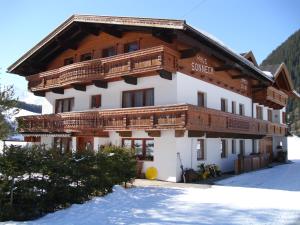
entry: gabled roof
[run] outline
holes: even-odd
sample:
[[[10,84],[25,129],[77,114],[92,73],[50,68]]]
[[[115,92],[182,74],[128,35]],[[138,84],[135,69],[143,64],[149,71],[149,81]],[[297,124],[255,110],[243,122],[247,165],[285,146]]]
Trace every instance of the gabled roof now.
[[[192,38],[205,46],[218,52],[222,55],[238,64],[248,71],[251,71],[251,75],[263,82],[272,83],[272,79],[265,74],[256,66],[243,57],[209,36],[187,24],[186,24],[185,20],[161,19],[132,17],[97,16],[89,15],[73,15],[59,26],[25,54],[8,68],[8,72],[18,74],[25,76],[35,73],[37,69],[32,68],[43,68],[43,63],[47,63],[53,55],[63,51],[63,47],[60,47],[60,42],[64,42],[66,38],[79,40],[84,37],[85,30],[102,29],[119,29],[125,31],[137,29],[147,29],[151,31],[166,31],[175,32],[179,31],[184,34]]]
[[[250,49],[250,51],[243,53],[239,54],[251,62],[257,67],[258,67],[258,65],[255,57],[252,51]]]
[[[272,74],[274,80],[274,84],[287,92],[291,95],[295,97],[300,98],[300,94],[294,89],[294,86],[289,72],[285,64],[283,63],[279,64],[269,65],[260,66],[260,68],[262,71],[269,72]]]

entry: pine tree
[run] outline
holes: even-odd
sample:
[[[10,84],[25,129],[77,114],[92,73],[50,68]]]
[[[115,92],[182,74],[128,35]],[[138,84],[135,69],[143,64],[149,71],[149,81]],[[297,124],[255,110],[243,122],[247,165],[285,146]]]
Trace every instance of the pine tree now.
[[[13,131],[12,127],[9,122],[9,119],[14,115],[18,113],[18,109],[16,108],[17,104],[17,99],[13,96],[15,95],[13,86],[1,86],[0,84],[0,140],[7,138],[8,135]]]

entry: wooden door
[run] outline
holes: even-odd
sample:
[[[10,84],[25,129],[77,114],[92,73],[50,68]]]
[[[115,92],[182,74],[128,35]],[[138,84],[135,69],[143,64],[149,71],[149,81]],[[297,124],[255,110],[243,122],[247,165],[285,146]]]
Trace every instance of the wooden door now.
[[[266,155],[269,157],[270,163],[273,159],[273,150],[272,141],[272,137],[266,137],[260,140],[259,150],[261,154],[265,154]]]
[[[77,151],[82,152],[80,151],[89,150],[93,150],[94,141],[94,137],[90,136],[85,136],[87,137],[77,137]]]

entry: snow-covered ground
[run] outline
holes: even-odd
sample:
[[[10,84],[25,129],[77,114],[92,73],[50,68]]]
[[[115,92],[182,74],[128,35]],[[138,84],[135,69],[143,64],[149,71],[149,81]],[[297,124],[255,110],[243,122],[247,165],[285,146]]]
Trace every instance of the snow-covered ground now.
[[[151,225],[166,224],[181,224],[185,225],[198,224],[214,224],[221,225],[232,224],[239,225],[274,224],[278,225],[283,224],[293,225],[300,224],[300,161],[295,160],[300,158],[300,138],[289,138],[289,155],[295,162],[290,164],[279,166],[269,169],[262,170],[245,174],[224,180],[209,188],[174,188],[150,187],[125,189],[116,185],[114,193],[108,195],[103,198],[99,197],[81,205],[74,205],[66,210],[62,210],[44,217],[39,220],[21,223],[15,222],[0,223],[14,225],[26,224],[31,225],[48,225],[56,224],[71,225],[130,224],[147,224]]]

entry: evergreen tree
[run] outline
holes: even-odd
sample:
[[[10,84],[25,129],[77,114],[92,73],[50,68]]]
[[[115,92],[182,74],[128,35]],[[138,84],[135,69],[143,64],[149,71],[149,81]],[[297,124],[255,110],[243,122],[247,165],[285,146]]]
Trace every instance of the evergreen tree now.
[[[281,62],[285,63],[291,75],[294,85],[295,89],[300,93],[300,30],[298,30],[270,54],[262,63],[262,65],[276,64],[280,64]],[[291,125],[292,131],[300,136],[300,100],[298,100],[291,98],[288,103],[287,107],[288,121]]]
[[[13,130],[13,129],[9,122],[10,117],[18,113],[18,109],[16,108],[17,104],[17,99],[13,96],[15,95],[13,86],[4,86],[0,84],[0,140],[3,139],[7,138],[7,137]]]

